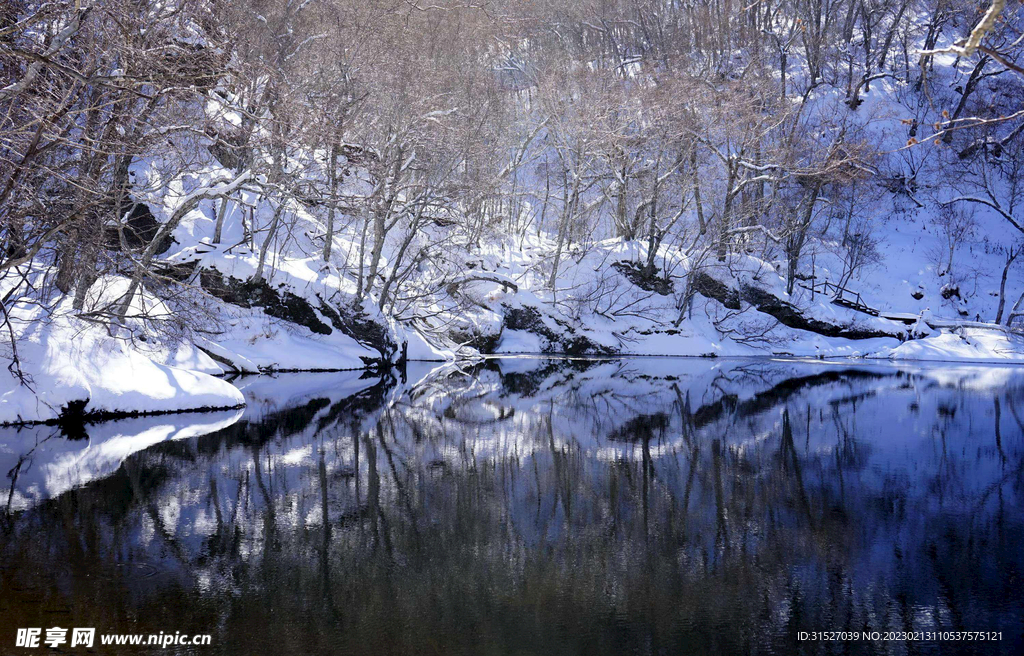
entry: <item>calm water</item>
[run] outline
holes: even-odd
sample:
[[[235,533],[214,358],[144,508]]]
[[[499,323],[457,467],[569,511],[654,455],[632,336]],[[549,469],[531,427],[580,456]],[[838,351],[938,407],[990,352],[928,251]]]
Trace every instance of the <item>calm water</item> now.
[[[87,439],[69,439],[51,427],[0,432],[0,469],[5,475],[0,516],[0,653],[43,653],[14,647],[17,627],[96,627],[98,633],[210,633],[212,645],[192,648],[96,647],[92,653],[299,654],[441,654],[1020,653],[1024,639],[1024,370],[992,367],[907,367],[767,361],[656,359],[593,362],[518,359],[460,370],[411,369],[405,382],[345,374],[292,375],[238,380],[250,403],[246,411],[136,419],[89,426]],[[876,642],[816,643],[797,641],[799,631],[1002,630],[999,643]]]

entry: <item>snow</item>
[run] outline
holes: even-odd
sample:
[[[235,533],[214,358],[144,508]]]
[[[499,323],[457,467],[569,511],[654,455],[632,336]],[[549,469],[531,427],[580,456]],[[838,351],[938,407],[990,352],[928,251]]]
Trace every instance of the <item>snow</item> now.
[[[86,442],[63,438],[52,427],[23,428],[17,431],[5,430],[0,445],[0,468],[12,474],[17,484],[12,489],[9,510],[19,510],[34,505],[45,499],[55,497],[69,490],[110,475],[131,455],[163,441],[180,440],[211,433],[234,424],[242,417],[243,411],[239,409],[197,414],[179,414],[154,417],[142,417],[103,422],[90,426]]]
[[[596,219],[593,237],[566,244],[553,289],[547,285],[556,239],[544,229],[515,236],[498,231],[466,244],[455,226],[453,235],[434,225],[424,226],[416,244],[452,243],[444,258],[451,270],[427,266],[414,284],[422,299],[382,322],[393,322],[397,340],[406,341],[410,360],[445,360],[476,355],[467,344],[495,339],[497,353],[545,353],[559,349],[546,338],[528,331],[501,328],[508,309],[536,307],[548,331],[564,335],[571,328],[594,344],[624,355],[757,356],[777,354],[832,358],[957,359],[1018,361],[1019,341],[1006,336],[969,333],[965,339],[936,333],[904,345],[894,338],[848,340],[790,329],[747,305],[737,317],[716,302],[698,295],[691,310],[680,322],[678,309],[687,270],[698,266],[731,285],[754,285],[797,307],[803,316],[858,329],[905,335],[906,324],[838,306],[798,285],[792,295],[786,293],[784,260],[767,260],[755,247],[730,256],[725,264],[699,262],[684,254],[684,245],[666,238],[653,259],[660,272],[672,273],[674,290],[667,297],[639,289],[611,264],[647,260],[646,240],[600,239],[608,232],[607,217]],[[970,289],[961,284],[961,297],[943,298],[950,277],[938,271],[934,254],[942,249],[944,236],[932,220],[938,206],[915,207],[893,192],[858,210],[865,231],[878,237],[878,260],[861,268],[846,284],[869,306],[892,318],[917,317],[928,307],[952,326],[977,316],[993,317],[997,300],[992,293],[1002,266],[1003,247],[988,238],[1006,232],[1005,220],[993,211],[979,211],[975,241],[967,241],[956,255],[962,262],[972,258]],[[321,261],[325,210],[288,204],[289,228],[267,255],[271,283],[308,298],[353,294],[352,261],[359,247],[358,221],[346,220],[335,226],[332,262]],[[328,361],[331,368],[357,367],[367,352],[358,345],[337,343],[269,322],[258,309],[249,314],[228,307],[229,324],[211,349],[240,368],[309,368]],[[206,200],[183,220],[174,235],[178,244],[165,258],[173,262],[199,261],[200,265],[243,279],[255,272],[257,253],[244,244],[243,209],[235,202],[228,203],[222,246],[211,245],[218,203]],[[906,88],[885,78],[873,81],[856,110],[847,108],[843,90],[822,85],[808,97],[808,113],[848,115],[879,148],[898,149],[906,142]],[[811,234],[800,267],[818,282],[843,280],[842,246],[834,234]],[[211,160],[187,179],[170,180],[153,198],[169,216],[179,199],[224,178],[228,173]],[[350,164],[339,192],[352,199],[367,195],[374,188],[369,170]],[[533,212],[545,180],[538,167],[515,172],[526,199],[524,212]],[[254,207],[253,225],[267,226],[276,204],[247,191],[243,202]],[[939,200],[945,197],[941,172],[920,165],[914,170],[921,189],[935,189]],[[295,153],[295,166],[304,166],[310,179],[324,176],[322,156]],[[239,100],[223,90],[209,103],[209,112],[226,115]],[[398,230],[387,238],[380,265],[386,271],[401,239]],[[550,145],[540,138],[529,141],[530,156],[548,162]],[[1010,276],[1006,297],[1012,300],[1021,291],[1018,276]],[[546,136],[545,116],[539,115],[529,134]],[[775,166],[743,161],[742,166],[758,175]],[[458,280],[458,299],[442,291],[451,280]],[[584,203],[599,202],[600,192],[593,188]],[[799,75],[798,54],[792,53],[793,75]],[[147,166],[142,177],[151,178],[159,166]],[[747,229],[750,240],[758,240],[757,227]],[[496,280],[515,284],[516,292]]]
[[[1008,225],[998,208],[976,203],[977,230],[957,249],[958,278],[941,267],[945,238],[935,221],[939,205],[961,196],[921,150],[906,152],[906,167],[915,174],[921,201],[892,191],[857,209],[864,232],[877,237],[878,260],[861,267],[845,284],[882,315],[876,318],[835,304],[799,285],[789,295],[780,251],[757,248],[756,240],[779,241],[766,226],[738,227],[734,232],[752,247],[737,249],[722,263],[699,260],[670,234],[653,257],[659,273],[673,276],[668,294],[641,289],[614,264],[647,262],[648,242],[609,238],[608,217],[596,212],[592,232],[566,242],[552,287],[549,282],[556,240],[546,224],[513,236],[497,228],[481,236],[429,223],[417,229],[412,249],[445,246],[444,256],[428,260],[407,283],[417,300],[395,309],[369,296],[360,308],[400,345],[411,361],[448,362],[480,355],[470,344],[494,344],[500,354],[551,353],[576,337],[610,353],[647,356],[796,357],[1024,363],[1024,339],[986,321],[995,317]],[[338,328],[326,335],[269,315],[260,307],[239,307],[193,289],[186,295],[206,312],[201,332],[164,337],[161,325],[137,321],[111,330],[75,315],[67,299],[13,298],[9,303],[21,364],[31,388],[10,377],[0,377],[0,422],[53,420],[70,401],[88,399],[87,412],[152,412],[240,405],[240,394],[215,374],[289,370],[357,370],[382,354]],[[322,257],[326,234],[325,207],[260,192],[266,177],[228,169],[201,148],[183,174],[157,151],[131,162],[132,191],[164,223],[194,201],[172,233],[173,246],[158,258],[164,264],[195,266],[192,288],[203,271],[247,281],[256,275],[268,226],[276,215],[282,220],[279,232],[267,245],[263,275],[270,288],[305,299],[325,326],[332,322],[318,310],[323,302],[346,308],[356,295],[355,271],[360,247],[360,222],[338,213],[329,262]],[[797,308],[802,316],[849,328],[904,335],[909,329],[900,319],[918,318],[911,341],[882,337],[852,340],[788,328],[745,302],[738,313],[698,294],[688,312],[681,313],[686,275],[697,268],[732,287],[754,286]],[[908,89],[888,79],[874,80],[856,111],[847,108],[843,91],[823,84],[808,96],[807,113],[850,117],[873,145],[894,152],[907,141]],[[846,279],[839,235],[811,234],[802,257],[801,272],[832,283]],[[241,126],[244,101],[224,84],[210,92],[198,109],[229,133]],[[346,160],[339,193],[357,205],[375,186],[368,168]],[[509,163],[524,196],[523,212],[536,213],[543,183],[540,166],[517,169]],[[311,181],[324,181],[323,153],[293,150],[286,166]],[[520,158],[550,161],[546,117],[538,116]],[[538,312],[545,333],[565,338],[560,344],[535,332],[504,327],[509,312],[529,308]],[[101,306],[126,288],[126,278],[108,275],[88,305]],[[177,312],[143,288],[132,306],[168,318]],[[381,255],[380,273],[391,267],[403,235],[397,229],[388,236]],[[1024,289],[1018,261],[1007,280],[1006,299],[1010,304]],[[937,84],[960,74],[950,60],[935,72]],[[755,174],[768,173],[775,165],[742,161],[739,165]],[[581,202],[588,207],[600,207],[602,192],[593,188]],[[223,213],[222,243],[214,244],[215,223]],[[437,110],[421,118],[439,120],[456,110]],[[462,209],[455,203],[436,212],[456,216]],[[32,277],[46,276],[47,265],[33,264]],[[50,318],[38,304],[56,304]],[[794,73],[799,75],[798,55],[792,52]],[[892,173],[906,172],[897,158]],[[213,198],[231,192],[232,199]]]
[[[496,352],[503,354],[536,354],[544,351],[540,336],[534,333],[526,331],[507,329],[502,334],[502,338]]]
[[[906,342],[888,352],[883,351],[879,354],[897,360],[965,361],[969,362],[1024,363],[1024,338],[1003,331],[972,328],[963,328],[956,331],[942,330],[935,336]]]
[[[202,346],[229,362],[239,371],[276,370],[339,370],[364,368],[367,360],[378,360],[382,355],[335,328],[329,335],[315,334],[307,328],[268,316],[261,307],[246,308],[220,302],[212,304],[212,312],[220,319],[217,334],[206,337]],[[263,273],[268,284],[278,292],[288,292],[305,299],[315,308],[323,302],[342,301],[354,297],[356,284],[335,265],[321,259],[323,225],[300,204],[289,204],[285,212],[287,219],[278,240],[270,246]],[[222,276],[245,280],[252,279],[259,267],[259,253],[247,244],[243,213],[237,202],[228,202],[220,243],[214,243],[216,218],[220,209],[220,201],[203,201],[185,216],[172,234],[176,243],[161,259],[172,264],[194,264],[201,270],[215,270]],[[150,198],[165,221],[187,199],[211,187],[211,181],[228,177],[223,169],[209,162],[206,167],[193,172],[188,179],[174,179]],[[361,306],[375,321],[388,326],[396,340],[408,339],[410,359],[445,360],[455,357],[452,352],[431,346],[411,328],[399,329],[370,302]],[[255,205],[257,222],[268,226],[277,204],[246,191],[243,202]],[[335,252],[350,253],[354,245],[339,232],[334,245]],[[155,175],[156,164],[138,167],[139,178],[148,179]],[[321,321],[330,326],[330,319],[318,313]],[[239,184],[242,176],[237,176],[230,184]],[[196,187],[186,195],[184,188]]]
[[[449,349],[440,349],[427,342],[425,338],[414,330],[407,330],[405,335],[408,346],[407,356],[409,360],[418,361],[448,361],[456,359],[455,353]]]
[[[21,367],[28,376],[27,385],[10,375],[0,376],[0,424],[56,420],[70,401],[86,401],[85,412],[126,413],[144,413],[236,407],[244,403],[243,397],[232,384],[213,376],[221,370],[209,357],[185,343],[171,348],[134,343],[123,337],[112,337],[102,325],[76,318],[71,311],[69,298],[63,298],[48,319],[38,305],[12,304],[11,322],[16,334]]]

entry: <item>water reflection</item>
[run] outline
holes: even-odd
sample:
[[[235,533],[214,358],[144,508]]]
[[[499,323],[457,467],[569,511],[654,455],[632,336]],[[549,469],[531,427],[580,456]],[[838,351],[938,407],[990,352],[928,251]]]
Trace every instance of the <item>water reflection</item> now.
[[[205,430],[91,427],[88,448],[57,438],[0,435],[12,498],[0,529],[0,639],[12,643],[16,626],[96,626],[101,631],[213,633],[213,644],[201,653],[504,654],[650,654],[768,652],[938,653],[937,643],[798,644],[797,631],[1002,630],[1001,644],[943,644],[944,651],[1016,653],[1022,642],[1024,371],[992,367],[929,368],[758,361],[647,360],[581,361],[520,359],[411,375],[407,384],[349,375],[297,375],[240,381],[250,405],[241,418],[205,416]],[[120,452],[102,438],[104,430],[122,435]]]

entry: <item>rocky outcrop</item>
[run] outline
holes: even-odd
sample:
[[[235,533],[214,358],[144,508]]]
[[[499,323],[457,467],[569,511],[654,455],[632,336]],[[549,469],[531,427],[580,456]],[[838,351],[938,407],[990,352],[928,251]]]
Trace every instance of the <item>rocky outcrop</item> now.
[[[449,332],[449,337],[453,342],[473,348],[483,354],[491,354],[495,353],[501,340],[501,332],[488,332],[480,330],[478,327],[455,328]]]
[[[516,302],[504,302],[495,310],[496,314],[493,320],[478,322],[466,321],[461,326],[449,329],[448,336],[455,343],[474,348],[482,354],[495,354],[501,352],[502,343],[508,331],[519,331],[536,335],[539,339],[538,348],[530,353],[542,354],[580,356],[599,355],[614,355],[616,351],[591,338],[584,327],[573,324],[547,310],[543,305],[524,304]]]
[[[797,329],[809,331],[830,337],[838,337],[856,340],[883,337],[899,338],[899,331],[895,328],[890,331],[834,323],[824,320],[806,316],[799,308],[764,289],[745,283],[737,288],[729,285],[704,272],[696,272],[693,282],[693,289],[704,296],[718,301],[728,309],[739,310],[744,302],[754,307],[757,311],[770,315],[786,326]]]
[[[615,351],[590,339],[578,329],[562,319],[548,315],[549,320],[557,326],[557,330],[551,328],[546,321],[537,307],[526,305],[513,307],[503,304],[504,314],[502,329],[520,330],[535,334],[543,338],[546,343],[545,353],[563,354],[575,356],[590,355],[613,355]]]
[[[621,261],[611,264],[618,272],[639,288],[665,296],[671,295],[674,291],[672,282],[669,278],[659,275],[660,271],[656,266],[648,269],[639,263],[630,261]]]
[[[742,309],[741,296],[738,290],[730,287],[724,283],[703,272],[696,272],[693,277],[692,286],[692,290],[708,298],[716,300],[728,309],[735,310]]]
[[[134,202],[127,214],[124,223],[120,228],[109,226],[104,229],[104,239],[106,248],[114,251],[127,250],[135,251],[143,249],[155,238],[161,225],[157,220],[147,204],[140,202]],[[161,239],[154,254],[159,255],[165,253],[175,242],[169,234]],[[111,212],[115,209],[110,207]]]
[[[336,307],[317,294],[315,307],[310,300],[287,289],[275,289],[263,280],[241,280],[231,276],[226,276],[214,268],[204,268],[199,275],[200,285],[211,295],[225,302],[244,308],[259,307],[268,315],[308,329],[315,334],[328,335],[337,330],[381,354],[378,362],[363,360],[367,366],[388,366],[396,361],[400,348],[388,327],[368,315],[363,310],[352,305]],[[330,324],[324,322],[325,317]]]
[[[215,269],[203,269],[200,273],[200,285],[212,295],[224,301],[244,308],[261,307],[267,315],[306,327],[316,334],[329,335],[332,331],[331,327],[324,323],[307,300],[287,290],[277,291],[263,280],[240,280],[231,276],[225,276]]]
[[[334,328],[351,337],[358,342],[371,348],[380,353],[382,362],[395,362],[399,347],[388,328],[380,322],[375,320],[353,304],[337,308],[321,297],[317,295],[320,313],[328,319]]]

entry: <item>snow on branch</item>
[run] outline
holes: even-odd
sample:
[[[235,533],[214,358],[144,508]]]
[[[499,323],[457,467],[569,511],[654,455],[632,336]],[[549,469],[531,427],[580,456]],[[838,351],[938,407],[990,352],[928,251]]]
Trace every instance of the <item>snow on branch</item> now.
[[[224,196],[230,194],[252,177],[251,170],[246,170],[232,180],[221,180],[214,184],[200,187],[188,194],[181,200],[178,210],[174,211],[176,216],[183,208],[187,208],[182,214],[186,213],[199,201],[204,199]]]
[[[769,229],[762,225],[753,225],[755,226],[739,227],[731,229],[726,233],[731,236],[753,233],[754,232],[761,232],[769,239],[775,243],[780,244],[783,240],[771,232]]]
[[[743,168],[757,172],[762,173],[774,170],[778,170],[780,166],[772,163],[761,165],[745,160],[739,160],[738,165]]]
[[[1017,222],[1013,216],[1002,208],[998,204],[986,199],[975,197],[969,197],[961,196],[945,202],[941,203],[944,207],[957,202],[971,202],[981,204],[991,208],[995,210],[1017,229],[1024,233],[1024,226]]]
[[[994,29],[998,18],[1005,6],[1005,0],[993,0],[991,5],[981,20],[974,28],[968,38],[964,41],[946,48],[925,51],[921,51],[921,55],[928,55],[944,53],[950,53],[969,57],[984,46],[980,43],[986,35]]]

